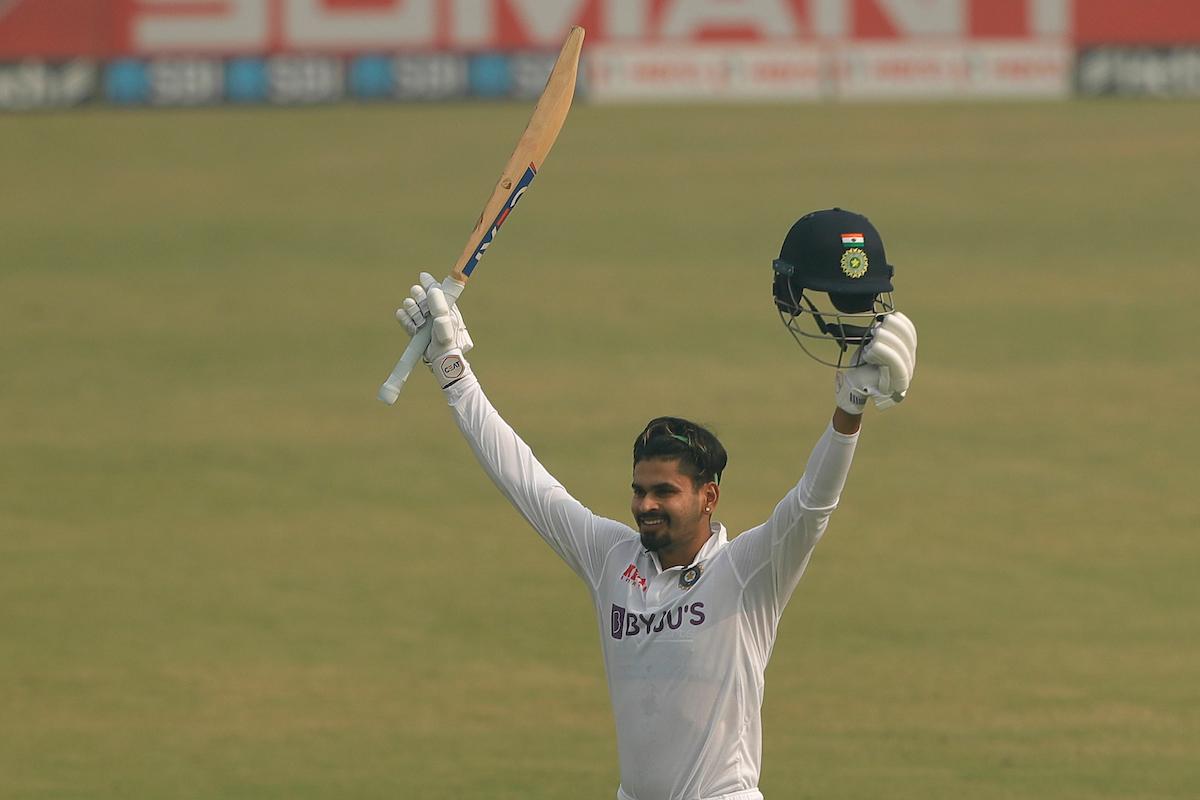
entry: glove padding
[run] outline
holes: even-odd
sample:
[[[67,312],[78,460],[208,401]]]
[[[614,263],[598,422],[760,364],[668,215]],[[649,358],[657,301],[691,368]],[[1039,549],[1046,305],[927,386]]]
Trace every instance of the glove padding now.
[[[869,396],[873,399],[877,408],[883,410],[904,400],[915,369],[917,342],[917,333],[912,321],[900,312],[893,312],[874,325],[870,341],[859,349],[855,359],[858,366],[836,372],[835,395],[838,407],[852,414],[862,414]]]
[[[410,290],[410,297],[405,299],[395,315],[408,334],[414,337],[424,327],[432,325],[430,343],[421,358],[439,380],[443,388],[463,377],[470,370],[462,354],[473,348],[473,342],[458,307],[450,305],[440,284],[430,273],[422,272],[419,277],[420,283],[412,286]]]

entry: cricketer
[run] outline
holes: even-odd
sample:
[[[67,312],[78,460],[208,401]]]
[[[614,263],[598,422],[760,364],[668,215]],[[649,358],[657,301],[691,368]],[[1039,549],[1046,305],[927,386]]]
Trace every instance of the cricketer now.
[[[809,355],[835,368],[835,407],[831,421],[812,449],[802,476],[763,523],[732,538],[716,517],[728,455],[716,437],[703,427],[677,417],[656,417],[634,438],[630,509],[636,528],[593,514],[558,483],[492,406],[464,355],[473,345],[459,310],[448,303],[437,280],[423,272],[396,315],[411,337],[430,324],[433,336],[424,357],[443,391],[455,421],[486,473],[520,514],[585,583],[593,603],[616,726],[620,777],[617,800],[759,800],[764,676],[780,617],[837,505],[848,474],[868,399],[883,410],[904,400],[915,365],[917,337],[911,321],[893,308],[892,276],[880,235],[866,217],[836,208],[806,214],[792,226],[773,265],[773,298],[786,327]]]

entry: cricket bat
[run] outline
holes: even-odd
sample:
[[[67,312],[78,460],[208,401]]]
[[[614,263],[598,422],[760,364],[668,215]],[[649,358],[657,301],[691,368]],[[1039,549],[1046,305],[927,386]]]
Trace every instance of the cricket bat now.
[[[462,254],[442,283],[442,288],[450,305],[455,302],[497,234],[529,187],[554,143],[564,123],[573,99],[584,32],[583,27],[575,26],[569,32],[524,132],[519,140],[468,239]],[[378,392],[378,398],[388,405],[394,404],[411,370],[429,345],[432,326],[427,325],[413,337],[403,355]]]

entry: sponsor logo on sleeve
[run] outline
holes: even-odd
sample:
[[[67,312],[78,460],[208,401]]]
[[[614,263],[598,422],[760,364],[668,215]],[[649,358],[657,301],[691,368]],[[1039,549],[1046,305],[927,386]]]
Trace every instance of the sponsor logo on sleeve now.
[[[449,354],[440,361],[439,368],[444,378],[448,380],[453,380],[461,377],[464,373],[464,363],[462,358],[455,354]]]

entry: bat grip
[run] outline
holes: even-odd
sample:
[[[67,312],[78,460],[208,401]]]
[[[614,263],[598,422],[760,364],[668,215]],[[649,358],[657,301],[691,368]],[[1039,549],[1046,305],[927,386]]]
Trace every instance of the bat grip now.
[[[431,341],[431,329],[427,327],[422,329],[412,338],[403,354],[386,380],[381,386],[378,393],[378,399],[388,405],[394,405],[411,371]]]
[[[430,344],[432,324],[425,324],[410,341],[402,356],[386,380],[381,386],[377,395],[378,399],[390,406],[395,403],[411,371]],[[464,288],[463,284],[448,276],[441,284],[449,305],[453,306]]]

